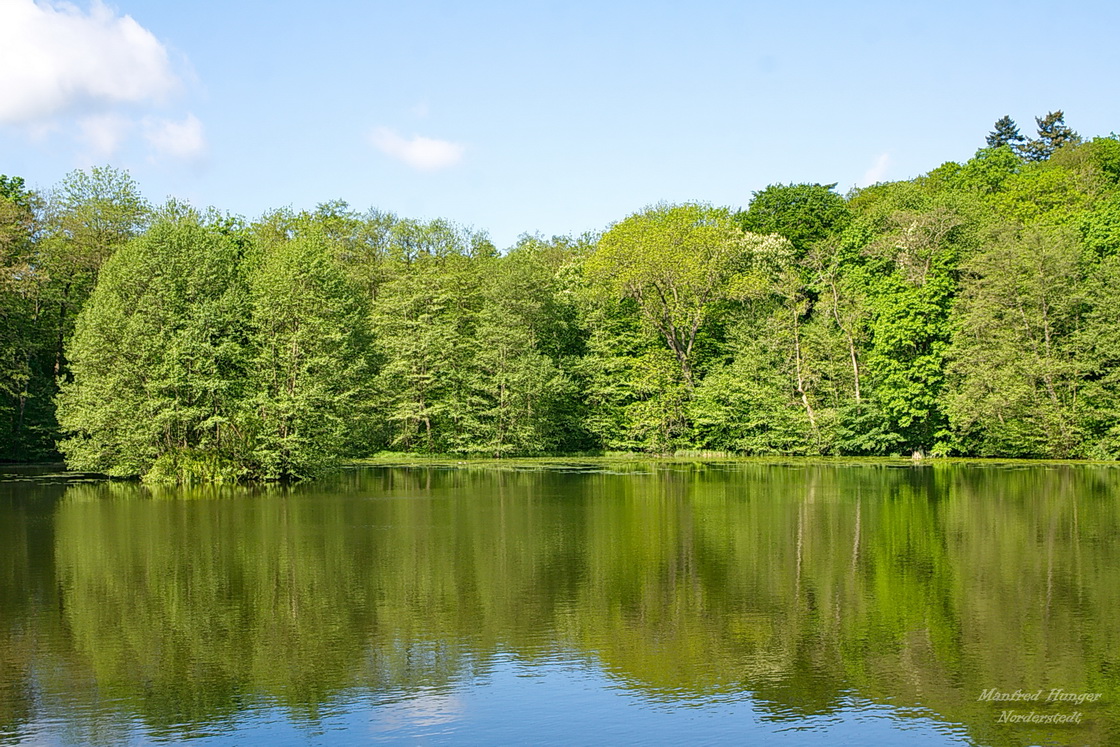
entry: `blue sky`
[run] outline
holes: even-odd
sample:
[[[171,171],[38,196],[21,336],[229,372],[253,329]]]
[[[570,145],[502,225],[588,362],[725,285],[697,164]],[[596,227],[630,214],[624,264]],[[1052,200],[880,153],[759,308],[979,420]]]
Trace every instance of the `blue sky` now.
[[[1120,130],[1118,4],[1081,3],[1066,11],[1051,3],[619,2],[220,2],[0,0],[0,173],[23,176],[34,187],[47,190],[72,169],[105,163],[128,170],[154,203],[170,195],[251,217],[275,207],[311,208],[332,198],[419,218],[441,217],[488,232],[499,247],[508,247],[524,232],[552,235],[598,230],[653,202],[695,200],[740,207],[770,182],[837,182],[839,191],[876,181],[908,178],[974,153],[997,118],[1008,113],[1031,135],[1034,116],[1063,108],[1068,124],[1087,137]]]

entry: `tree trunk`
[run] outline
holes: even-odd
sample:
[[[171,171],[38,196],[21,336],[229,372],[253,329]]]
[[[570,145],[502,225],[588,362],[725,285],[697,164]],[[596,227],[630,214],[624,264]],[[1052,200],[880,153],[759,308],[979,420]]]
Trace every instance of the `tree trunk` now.
[[[799,314],[796,307],[793,311],[793,325],[795,348],[795,368],[798,391],[812,428],[817,445],[818,451],[820,451],[820,437],[814,413],[805,389],[802,365],[802,359],[799,332]]]

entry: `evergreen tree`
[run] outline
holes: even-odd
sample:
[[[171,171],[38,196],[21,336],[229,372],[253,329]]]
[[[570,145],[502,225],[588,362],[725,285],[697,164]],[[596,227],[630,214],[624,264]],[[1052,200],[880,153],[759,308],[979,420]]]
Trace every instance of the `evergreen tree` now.
[[[1040,161],[1049,159],[1057,149],[1066,145],[1080,143],[1081,139],[1079,135],[1065,124],[1063,111],[1049,112],[1045,117],[1036,117],[1038,133],[1038,138],[1028,142],[1022,147],[1020,152],[1027,160]]]
[[[987,136],[986,140],[988,148],[998,148],[1004,146],[1016,147],[1023,143],[1025,139],[1020,133],[1016,124],[1007,114],[995,122],[995,129]]]

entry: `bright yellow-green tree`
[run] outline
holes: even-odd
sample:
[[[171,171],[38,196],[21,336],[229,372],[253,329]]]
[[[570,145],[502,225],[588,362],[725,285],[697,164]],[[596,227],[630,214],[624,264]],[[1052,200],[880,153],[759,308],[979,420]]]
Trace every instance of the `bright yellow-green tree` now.
[[[679,365],[682,378],[689,387],[695,384],[694,354],[701,327],[718,302],[750,292],[764,283],[758,268],[767,260],[789,251],[788,241],[775,236],[763,236],[742,231],[733,221],[729,210],[701,204],[660,204],[633,215],[609,229],[587,261],[585,271],[589,280],[618,298],[626,297],[635,300],[645,322],[662,336]]]

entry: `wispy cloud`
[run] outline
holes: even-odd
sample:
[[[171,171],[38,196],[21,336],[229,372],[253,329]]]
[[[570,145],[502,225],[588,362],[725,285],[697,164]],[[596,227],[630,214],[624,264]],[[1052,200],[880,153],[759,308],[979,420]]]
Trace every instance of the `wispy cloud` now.
[[[403,162],[416,169],[424,171],[433,171],[454,166],[462,160],[465,150],[462,144],[415,135],[410,138],[405,138],[389,128],[378,127],[370,135],[370,141],[377,149],[389,156]]]
[[[87,14],[71,3],[28,0],[1,0],[0,5],[0,118],[1,123],[31,125],[56,115],[73,111],[95,111],[106,106],[126,103],[133,104],[160,100],[179,86],[179,79],[172,71],[166,49],[153,34],[127,15],[118,16],[99,0],[94,0]]]
[[[105,113],[84,117],[78,121],[79,139],[86,145],[91,162],[104,162],[116,154],[121,145],[135,127],[134,123],[126,117],[113,113]]]
[[[207,145],[201,120],[189,113],[182,121],[150,118],[145,121],[144,132],[145,138],[157,155],[164,156],[183,161],[198,161],[206,154]]]
[[[875,161],[865,173],[861,182],[861,186],[868,186],[884,180],[890,165],[890,157],[889,153],[883,153],[876,157]]]

